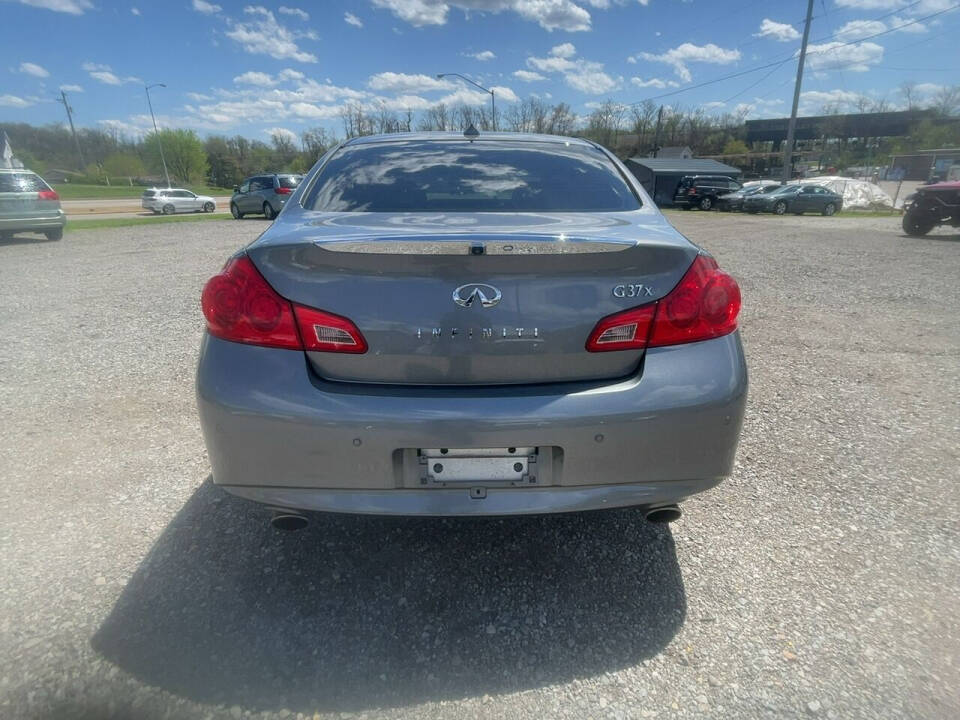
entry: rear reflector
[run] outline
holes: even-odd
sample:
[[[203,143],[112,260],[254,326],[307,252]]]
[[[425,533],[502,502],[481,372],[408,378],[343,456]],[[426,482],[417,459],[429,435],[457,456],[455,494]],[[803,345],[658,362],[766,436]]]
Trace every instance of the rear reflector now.
[[[262,346],[299,350],[356,353],[366,352],[367,346],[362,335],[353,323],[345,318],[304,306],[294,305],[282,297],[269,285],[246,254],[229,260],[222,272],[209,280],[203,290],[201,304],[210,334],[229,341]]]
[[[737,318],[741,305],[740,289],[733,278],[719,269],[716,261],[704,255],[699,255],[676,287],[665,297],[652,303],[609,316],[600,320],[587,340],[586,349],[591,352],[642,349],[646,347],[668,346],[709,339],[732,333],[737,327]]]
[[[37,197],[38,200],[48,200],[55,201],[59,200],[59,196],[55,191],[51,190],[44,190],[38,192]]]

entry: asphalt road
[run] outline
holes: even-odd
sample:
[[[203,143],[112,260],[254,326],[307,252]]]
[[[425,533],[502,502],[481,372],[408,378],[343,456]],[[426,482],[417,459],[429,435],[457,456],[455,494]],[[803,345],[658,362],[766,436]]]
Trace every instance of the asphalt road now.
[[[0,718],[414,717],[419,718],[955,718],[960,716],[960,523],[960,283],[960,234],[940,231],[925,239],[903,238],[894,219],[748,217],[694,212],[670,214],[680,229],[709,248],[743,284],[742,324],[753,384],[735,477],[685,505],[685,517],[670,529],[650,526],[633,510],[515,519],[415,520],[320,515],[306,532],[282,535],[267,526],[265,511],[213,488],[195,414],[192,378],[200,334],[199,291],[229,253],[262,231],[264,222],[208,222],[69,233],[61,243],[22,238],[0,244],[0,400],[3,420],[0,459]]]
[[[147,217],[153,216],[153,212],[142,210],[140,198],[106,198],[91,200],[61,200],[61,206],[69,219],[78,219],[86,217],[94,217],[102,219],[110,218],[127,217],[134,215],[141,215]],[[230,196],[214,197],[218,212],[223,213],[229,212]]]

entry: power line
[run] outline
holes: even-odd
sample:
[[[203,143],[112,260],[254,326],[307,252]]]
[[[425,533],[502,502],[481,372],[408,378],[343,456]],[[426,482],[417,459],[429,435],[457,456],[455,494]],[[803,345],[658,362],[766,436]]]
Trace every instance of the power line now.
[[[626,104],[630,106],[637,105],[643,102],[669,97],[713,84],[774,67],[793,59],[795,55],[752,68],[723,76],[672,91],[648,97],[642,100]],[[833,52],[842,47],[858,44],[866,40],[896,32],[907,26],[917,24],[954,10],[960,7],[960,2],[942,10],[892,28],[851,41],[845,42],[835,45],[828,49],[809,51],[807,56]],[[846,65],[856,64],[858,63],[846,63]]]

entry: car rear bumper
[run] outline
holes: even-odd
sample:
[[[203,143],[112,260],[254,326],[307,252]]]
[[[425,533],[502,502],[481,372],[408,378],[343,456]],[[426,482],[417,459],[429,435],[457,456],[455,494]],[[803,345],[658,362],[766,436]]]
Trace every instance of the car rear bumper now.
[[[198,369],[197,392],[201,423],[216,483],[235,494],[277,507],[364,513],[416,515],[475,515],[560,512],[632,505],[657,505],[674,502],[715,485],[731,473],[746,399],[747,375],[740,338],[736,333],[725,338],[647,351],[641,374],[606,383],[474,388],[357,385],[326,382],[313,374],[303,353],[243,345],[205,336]],[[470,485],[422,488],[410,478],[409,455],[418,448],[495,448],[539,446],[550,458],[536,487],[483,486],[484,499],[471,497]]]
[[[65,227],[66,221],[66,217],[62,210],[58,210],[56,214],[45,215],[40,217],[0,217],[0,231],[28,231],[35,230],[39,231]]]

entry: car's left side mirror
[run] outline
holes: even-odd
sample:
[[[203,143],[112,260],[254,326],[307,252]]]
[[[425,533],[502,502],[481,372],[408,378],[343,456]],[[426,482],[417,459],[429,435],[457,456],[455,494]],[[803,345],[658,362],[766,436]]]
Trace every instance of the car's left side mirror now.
[[[234,192],[239,192],[239,186],[236,185],[232,187]]]

